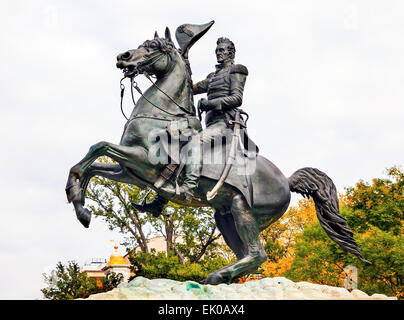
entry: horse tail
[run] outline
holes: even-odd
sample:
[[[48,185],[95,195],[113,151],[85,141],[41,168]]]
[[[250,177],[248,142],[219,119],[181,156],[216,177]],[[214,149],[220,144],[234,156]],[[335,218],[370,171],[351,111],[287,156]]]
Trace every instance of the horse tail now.
[[[332,180],[326,174],[315,168],[306,167],[298,170],[288,179],[290,190],[298,193],[308,198],[311,196],[314,200],[316,212],[320,224],[330,238],[339,245],[344,252],[349,252],[356,256],[360,260],[365,263],[372,264],[364,259],[356,242],[353,237],[353,233],[350,228],[347,222],[343,217],[339,215],[339,203],[336,188]]]

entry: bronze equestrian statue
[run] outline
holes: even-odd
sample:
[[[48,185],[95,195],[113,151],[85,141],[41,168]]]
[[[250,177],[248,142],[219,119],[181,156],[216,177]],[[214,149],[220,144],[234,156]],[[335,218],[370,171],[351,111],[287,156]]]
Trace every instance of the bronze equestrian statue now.
[[[227,244],[236,255],[238,261],[212,273],[202,283],[209,284],[230,283],[236,278],[255,271],[267,258],[259,238],[259,233],[281,217],[289,206],[291,191],[313,198],[319,222],[330,238],[340,245],[344,251],[352,253],[362,261],[368,263],[362,256],[345,219],[340,216],[336,189],[331,179],[324,173],[314,168],[299,169],[287,179],[274,164],[258,153],[258,149],[245,133],[240,146],[234,136],[245,130],[246,121],[241,110],[243,90],[248,72],[246,66],[234,64],[235,45],[228,39],[220,38],[217,43],[216,53],[218,64],[216,71],[208,76],[206,80],[193,84],[188,58],[189,48],[213,26],[213,21],[203,25],[184,24],[178,27],[175,35],[180,48],[176,48],[167,27],[163,38],[156,35],[137,48],[118,55],[116,64],[141,94],[127,122],[119,145],[103,141],[92,146],[86,156],[70,170],[66,187],[67,200],[72,202],[78,219],[85,227],[89,227],[91,212],[84,207],[86,189],[91,178],[96,175],[117,181],[155,190],[158,194],[152,204],[135,205],[138,209],[158,215],[166,202],[170,201],[190,207],[210,206],[215,209],[215,220],[218,228]],[[193,102],[193,95],[207,92],[207,99],[200,99],[198,112],[206,112],[206,129],[202,130],[202,126]],[[134,78],[142,73],[153,82],[144,93],[138,88]],[[101,156],[109,156],[116,164],[101,163],[94,161]],[[209,161],[214,157],[225,158],[225,161]],[[208,195],[213,190],[217,190],[213,196]],[[170,161],[154,161],[165,158]],[[157,79],[154,83],[151,75]]]

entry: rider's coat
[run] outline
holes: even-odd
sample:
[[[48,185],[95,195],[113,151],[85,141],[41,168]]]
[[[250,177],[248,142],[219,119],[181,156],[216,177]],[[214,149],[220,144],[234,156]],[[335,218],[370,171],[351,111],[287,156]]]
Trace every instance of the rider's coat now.
[[[218,121],[226,121],[226,117],[234,118],[236,108],[241,106],[243,98],[243,93],[248,71],[246,67],[240,64],[235,64],[231,61],[222,64],[216,65],[216,71],[208,75],[206,79],[197,83],[193,87],[193,93],[196,94],[207,93],[207,96],[209,103],[215,105],[214,109],[207,112],[205,120],[207,128]]]

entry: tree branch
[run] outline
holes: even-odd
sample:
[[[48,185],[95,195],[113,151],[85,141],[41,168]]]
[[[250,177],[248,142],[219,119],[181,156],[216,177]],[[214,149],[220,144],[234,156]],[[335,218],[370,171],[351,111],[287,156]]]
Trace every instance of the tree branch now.
[[[198,255],[191,261],[196,262],[197,262],[201,259],[203,255],[206,251],[209,245],[219,238],[220,236],[221,235],[214,237],[213,236],[216,229],[216,226],[214,226],[209,236],[208,240],[204,245],[202,241],[202,247]]]
[[[184,257],[178,249],[174,242],[172,242],[172,245],[175,252],[179,258],[183,266],[185,266],[185,259]]]

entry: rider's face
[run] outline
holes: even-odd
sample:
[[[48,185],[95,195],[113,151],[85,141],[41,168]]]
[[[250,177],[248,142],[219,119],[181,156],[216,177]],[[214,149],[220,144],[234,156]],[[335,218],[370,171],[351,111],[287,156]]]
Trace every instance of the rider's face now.
[[[231,58],[231,54],[229,50],[228,45],[224,43],[220,43],[217,47],[215,52],[216,54],[218,64],[219,63],[225,62]]]

